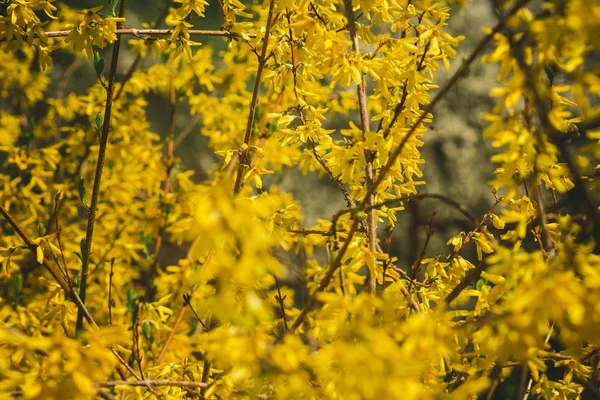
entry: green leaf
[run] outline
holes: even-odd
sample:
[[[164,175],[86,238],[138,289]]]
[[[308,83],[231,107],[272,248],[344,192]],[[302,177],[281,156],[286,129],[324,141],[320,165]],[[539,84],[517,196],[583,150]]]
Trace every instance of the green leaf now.
[[[142,245],[142,249],[146,259],[152,259],[152,256],[150,252],[151,245],[152,239],[151,240],[151,235],[144,230],[140,231],[140,237]]]
[[[110,7],[112,16],[115,17],[118,15],[117,12],[117,7],[119,3],[119,0],[108,0],[108,3]]]
[[[33,115],[30,115],[28,118],[27,133],[29,138],[33,138],[34,136],[35,123],[35,119]]]
[[[88,207],[85,202],[84,199],[86,193],[85,184],[83,177],[80,177],[78,185],[78,190],[80,201],[83,207],[87,210],[88,210]]]
[[[128,289],[126,293],[127,301],[127,308],[128,312],[132,317],[132,323],[135,324],[137,320],[138,314],[139,295],[132,289]]]
[[[476,287],[478,291],[482,291],[481,290],[483,286],[487,286],[490,287],[487,285],[488,281],[487,280],[482,278],[483,279],[479,279],[476,284]]]
[[[152,344],[154,342],[154,338],[151,331],[151,326],[149,321],[144,321],[144,323],[142,325],[143,333],[147,341]]]
[[[38,223],[38,237],[40,237],[44,236],[44,232],[45,230],[43,225],[39,222]]]
[[[80,242],[80,246],[81,256],[82,256],[85,254],[86,240],[85,238],[82,238]]]
[[[13,281],[14,296],[15,302],[15,306],[19,306],[19,300],[21,295],[22,287],[23,282],[21,274],[17,274],[19,275],[16,275]]]
[[[98,49],[94,49],[93,54],[93,62],[94,68],[98,78],[101,80],[102,78],[102,74],[104,70],[104,61],[100,56]]]
[[[95,126],[93,123],[92,125],[94,128],[95,129],[98,140],[98,142],[101,142],[101,133],[103,126],[103,119],[102,114],[103,113],[99,112],[96,117],[95,122]]]

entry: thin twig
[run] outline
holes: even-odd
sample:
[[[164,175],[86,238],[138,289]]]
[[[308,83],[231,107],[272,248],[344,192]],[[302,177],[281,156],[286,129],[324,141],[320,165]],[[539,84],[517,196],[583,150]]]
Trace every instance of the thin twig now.
[[[385,200],[368,207],[362,208],[363,211],[367,211],[371,209],[377,209],[385,206],[389,206],[405,201],[429,199],[435,199],[439,200],[455,209],[468,219],[474,229],[477,226],[478,222],[466,208],[466,207],[449,197],[444,195],[431,193],[420,193],[422,194],[407,195]],[[343,215],[347,213],[351,213],[362,210],[360,206],[354,208],[341,210],[334,215],[332,221],[336,221]]]
[[[288,232],[296,234],[304,235],[308,235],[315,234],[323,236],[332,236],[332,232],[330,231],[315,230],[307,229],[302,229],[300,230],[288,230]]]
[[[207,383],[199,382],[187,381],[165,380],[142,380],[140,381],[109,381],[97,383],[95,384],[99,387],[131,386],[143,386],[147,387],[158,386],[187,387],[192,388],[205,388],[209,386]]]
[[[187,302],[185,302],[181,307],[179,312],[176,318],[176,320],[170,333],[165,342],[157,359],[156,360],[155,365],[160,365],[173,338],[176,333],[178,327],[183,319],[187,305]]]
[[[394,229],[394,225],[390,224],[386,228],[385,244],[386,246],[385,253],[389,256],[384,262],[383,266],[382,281],[382,292],[385,292],[386,284],[387,270],[391,263],[391,257],[390,253],[391,249],[392,234]]]
[[[200,394],[202,400],[206,398],[206,392],[209,385],[208,386],[208,381],[210,377],[211,363],[206,359],[205,358],[203,365],[202,379],[201,383],[207,386],[201,386],[201,390]]]
[[[191,304],[191,296],[184,293],[183,297],[184,301],[193,313],[194,315],[200,323],[203,328],[204,332],[208,332],[209,330],[208,326],[204,323],[195,310]]]
[[[284,328],[283,334],[285,334],[288,330],[287,318],[284,303],[284,301],[287,296],[282,296],[280,288],[279,282],[276,276],[274,276],[275,281],[278,294],[274,297],[278,302],[281,310]]]
[[[206,357],[204,354],[203,372],[202,377],[202,382],[205,386],[201,391],[201,398],[204,399],[206,394],[206,387],[208,387],[208,380],[210,377],[210,373],[211,365],[210,361]],[[184,294],[183,298],[185,302],[194,315],[202,326],[205,333],[208,333],[211,327],[211,323],[210,318],[205,324],[199,316],[191,304],[191,296]]]
[[[179,134],[176,139],[174,145],[175,148],[178,148],[186,137],[192,132],[195,126],[199,123],[202,118],[202,114],[197,113],[194,117],[193,117]]]
[[[140,343],[139,337],[139,333],[140,323],[138,319],[133,326],[133,337],[132,356],[135,360],[137,364],[139,373],[142,378],[145,376],[142,365],[143,361],[143,357],[140,350],[139,341]],[[141,309],[141,304],[138,302],[138,311],[140,307]],[[151,387],[148,388],[151,390]]]
[[[60,252],[61,252],[62,267],[61,272],[63,272],[64,277],[68,284],[71,289],[73,285],[68,272],[67,265],[61,238],[61,232],[59,224],[60,198],[63,191],[59,191],[55,197],[54,219],[55,223],[56,234],[56,238]],[[58,265],[60,269],[60,264],[57,262]]]
[[[106,92],[107,97],[98,156],[90,206],[88,210],[88,220],[85,241],[82,252],[81,281],[79,295],[83,304],[85,304],[86,296],[88,272],[96,217],[97,216],[101,182],[109,134],[112,109],[119,53],[121,41],[119,37],[114,43],[107,87]],[[82,330],[84,316],[83,309],[80,307],[78,311],[76,325],[76,332]],[[127,0],[121,0],[120,4],[119,17],[123,19],[125,12]],[[117,22],[117,28],[122,28],[124,22]]]
[[[268,45],[273,19],[275,0],[270,0],[270,3],[261,53],[261,55],[258,61],[258,67],[256,76],[254,86],[246,128],[244,136],[243,144],[248,146],[250,142],[252,134],[252,130],[256,110],[263,71],[267,60],[267,55]],[[238,194],[242,190],[243,186],[245,171],[249,166],[248,153],[248,149],[239,148],[239,164],[234,189],[234,194]]]
[[[327,25],[325,21],[321,15],[319,13],[316,8],[316,7],[313,2],[309,2],[309,5],[311,9],[315,14],[315,15],[323,25],[327,28]]]
[[[110,262],[109,284],[108,297],[108,310],[109,326],[113,325],[112,324],[112,281],[114,273],[114,269],[115,257],[113,257]]]
[[[412,276],[416,279],[423,259],[431,238],[434,232],[433,226],[433,222],[437,213],[434,212],[429,215],[429,222],[426,229],[426,237],[425,242],[421,251],[418,257],[415,261],[412,266]]]
[[[162,36],[171,35],[174,31],[171,29],[140,29],[134,28],[124,29],[118,28],[113,31],[114,34],[118,36],[133,36],[137,37],[148,36]],[[192,36],[212,36],[232,38],[241,38],[243,34],[231,32],[224,30],[198,30],[192,29],[187,31]],[[44,33],[46,37],[52,38],[67,37],[73,30],[63,30],[61,31],[49,31]],[[254,38],[258,35],[251,33],[245,33],[244,35],[251,38]]]

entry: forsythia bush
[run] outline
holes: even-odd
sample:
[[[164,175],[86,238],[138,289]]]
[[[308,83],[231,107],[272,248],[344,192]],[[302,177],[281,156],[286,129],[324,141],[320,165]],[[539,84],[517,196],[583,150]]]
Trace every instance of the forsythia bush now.
[[[481,42],[467,58],[452,61],[462,40],[445,31],[450,16],[469,2],[422,0],[269,0],[261,1],[217,0],[223,19],[220,31],[201,30],[206,0],[170,0],[156,25],[127,26],[127,0],[111,0],[88,10],[74,9],[53,0],[4,0],[0,2],[0,282],[0,397],[32,399],[138,398],[439,399],[494,398],[514,381],[514,398],[598,398],[600,349],[600,210],[598,206],[600,155],[600,81],[597,62],[600,48],[600,2],[596,0],[491,0],[499,24],[483,30]],[[469,78],[469,66],[480,61],[499,65],[496,107],[484,116],[489,123],[483,134],[494,147],[495,178],[486,189],[497,201],[485,215],[474,216],[455,200],[423,190],[420,151],[435,115],[435,107],[454,86]],[[461,211],[472,228],[448,239],[446,253],[407,261],[390,256],[390,236],[407,203],[428,197]],[[316,172],[336,186],[348,207],[307,227],[300,206],[281,184],[291,168]],[[221,157],[201,183],[181,166],[174,118],[178,107],[189,109],[214,153]],[[86,62],[97,74],[97,83],[81,93],[65,93],[65,81]],[[150,95],[169,99],[164,115],[169,132],[153,132],[146,114]],[[53,73],[53,55],[67,52],[73,63],[61,77]],[[126,71],[119,67],[118,58],[127,42],[137,61]],[[221,36],[228,48],[218,52],[200,43],[204,35]],[[459,70],[446,82],[432,83],[437,70],[455,65]]]

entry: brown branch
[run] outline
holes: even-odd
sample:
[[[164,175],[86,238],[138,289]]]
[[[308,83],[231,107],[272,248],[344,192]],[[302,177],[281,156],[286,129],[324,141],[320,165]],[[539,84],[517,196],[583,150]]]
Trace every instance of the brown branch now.
[[[64,250],[62,245],[61,234],[59,223],[60,199],[62,192],[63,191],[59,191],[55,197],[54,217],[56,233],[56,238],[60,252],[61,252],[62,267],[61,271],[70,289],[73,287],[69,274],[67,267],[66,259],[64,254]],[[60,270],[60,263],[57,262],[57,264]]]
[[[200,392],[201,399],[205,399],[206,397],[206,391],[208,387],[208,381],[210,377],[211,362],[206,359],[205,358],[203,365],[202,379],[201,383],[207,386],[201,387],[201,394]]]
[[[114,256],[111,260],[110,265],[109,281],[108,302],[108,310],[109,326],[113,325],[112,324],[112,281],[114,274],[114,268],[115,258]]]
[[[456,72],[432,100],[406,134],[397,148],[390,156],[387,163],[383,166],[379,174],[367,192],[363,206],[367,204],[368,199],[376,190],[386,177],[386,176],[402,152],[409,139],[413,136],[419,126],[427,116],[434,110],[436,106],[450,91],[459,80],[466,75],[470,66],[479,56],[487,46],[497,32],[503,29],[508,18],[513,15],[524,6],[532,0],[521,0],[511,8],[485,38],[481,40],[477,46]],[[391,123],[386,130],[391,130],[392,126]]]
[[[287,296],[282,296],[280,288],[279,282],[276,276],[274,276],[275,281],[278,294],[274,297],[278,302],[281,310],[284,328],[283,334],[285,334],[288,330],[287,318],[285,309],[284,305],[284,301]]]
[[[169,380],[142,380],[140,381],[108,381],[104,382],[96,383],[96,386],[101,387],[129,386],[143,386],[147,387],[158,386],[186,387],[191,388],[207,388],[209,385],[203,382],[183,381]]]
[[[173,29],[142,29],[134,28],[124,29],[118,28],[112,32],[118,36],[132,36],[142,38],[142,36],[163,36],[170,35],[173,33]],[[226,30],[198,30],[192,29],[187,32],[192,36],[212,36],[232,38],[241,38],[242,34],[230,32]],[[63,30],[61,31],[51,31],[45,32],[45,36],[51,38],[67,37],[73,30]],[[247,33],[245,35],[251,38],[256,38],[257,34]]]
[[[79,295],[83,304],[85,305],[88,273],[95,223],[98,210],[98,205],[100,193],[100,188],[107,146],[111,117],[115,84],[119,53],[121,41],[119,37],[114,43],[107,87],[106,90],[107,98],[106,103],[97,163],[93,186],[91,202],[88,212],[88,220],[85,241],[82,252],[81,281]],[[84,317],[83,308],[79,307],[76,324],[76,332],[83,328],[83,321]],[[121,0],[119,14],[120,19],[124,17],[127,0]],[[118,22],[116,28],[122,28],[124,22]]]
[[[429,215],[429,222],[426,229],[426,237],[425,242],[421,251],[418,257],[415,261],[412,266],[412,276],[416,279],[423,259],[431,238],[434,232],[433,226],[433,222],[437,213],[434,212]]]
[[[187,305],[187,302],[184,302],[176,318],[176,320],[170,333],[166,340],[158,357],[156,360],[155,365],[160,365],[173,338],[179,325],[183,319]]]
[[[288,230],[288,232],[303,235],[308,235],[315,234],[323,236],[332,236],[332,232],[330,231],[315,230],[307,229],[304,229],[300,230]]]
[[[207,332],[209,331],[208,325],[204,323],[195,310],[191,304],[191,296],[184,293],[183,297],[184,301],[193,313],[196,318],[200,323],[203,328],[204,331]]]
[[[393,224],[389,224],[386,228],[385,233],[386,231],[385,242],[386,248],[385,253],[389,256],[384,262],[383,266],[382,279],[382,292],[385,292],[386,286],[387,269],[391,264],[391,256],[390,256],[392,236],[394,228]]]
[[[139,341],[139,332],[140,324],[139,320],[134,323],[133,329],[133,341],[132,352],[131,357],[133,357],[137,364],[139,373],[141,378],[145,376],[142,365],[143,361],[143,357],[140,350]],[[141,304],[138,303],[138,311],[141,307]],[[149,390],[152,388],[148,386]]]
[[[202,376],[202,383],[206,385],[201,391],[201,398],[204,399],[206,394],[206,387],[208,387],[208,380],[210,377],[210,373],[211,365],[210,361],[206,357],[206,355],[204,355],[203,371]],[[206,325],[199,316],[191,304],[191,295],[184,295],[183,298],[186,304],[192,312],[202,326],[205,333],[208,333],[211,327],[211,323],[210,319],[208,319]]]
[[[325,21],[321,15],[318,12],[313,2],[309,2],[309,6],[314,13],[318,20],[323,24],[326,29],[327,27],[327,25]]]
[[[421,311],[419,306],[417,302],[413,299],[411,294],[406,287],[402,286],[401,287],[401,291],[403,294],[407,299],[409,303],[409,305],[415,312],[420,313]]]
[[[243,144],[247,146],[250,142],[252,134],[252,130],[258,99],[259,91],[261,83],[263,71],[267,60],[267,55],[268,45],[273,19],[275,0],[270,0],[270,3],[265,31],[265,35],[263,39],[263,44],[260,57],[258,61],[258,66],[252,97],[246,129],[244,136]],[[239,161],[237,175],[234,188],[234,194],[238,194],[242,190],[244,181],[245,170],[249,167],[248,153],[248,149],[239,148]]]
[[[179,134],[176,139],[174,145],[175,148],[179,147],[183,141],[193,130],[195,126],[199,123],[202,118],[202,114],[196,114],[193,118],[189,120],[188,124],[185,127]]]
[[[397,197],[380,202],[368,207],[361,208],[361,206],[342,210],[337,212],[332,219],[332,229],[339,218],[346,213],[353,213],[361,210],[366,211],[392,205],[403,201],[407,201],[429,199],[436,199],[446,204],[460,212],[471,224],[473,228],[477,227],[478,222],[466,208],[466,207],[449,197],[444,195],[431,193],[424,193],[420,194],[417,194]]]

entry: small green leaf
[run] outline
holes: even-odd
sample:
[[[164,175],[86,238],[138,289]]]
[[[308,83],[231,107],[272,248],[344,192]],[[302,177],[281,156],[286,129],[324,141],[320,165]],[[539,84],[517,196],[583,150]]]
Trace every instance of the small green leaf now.
[[[78,190],[80,201],[83,207],[84,207],[87,211],[88,207],[85,202],[84,199],[86,193],[85,184],[83,177],[80,177],[78,185]]]
[[[135,324],[137,320],[138,315],[138,311],[139,295],[132,289],[128,289],[126,293],[127,301],[127,309],[128,313],[132,316],[132,323]]]
[[[254,119],[255,121],[259,121],[261,119],[262,115],[262,110],[260,106],[258,105],[257,104],[255,111],[255,115]]]
[[[28,116],[27,133],[29,138],[33,138],[34,136],[35,123],[35,119],[33,115]]]
[[[23,279],[22,281],[22,277],[20,274],[16,275],[13,281],[14,296],[15,302],[15,306],[19,306],[19,300],[21,296],[22,287]]]
[[[366,219],[367,218],[367,214],[363,211],[362,210],[358,210],[353,213],[353,218],[358,221],[362,221]]]
[[[95,123],[94,127],[97,135],[98,141],[101,142],[101,133],[103,126],[103,119],[102,114],[103,113],[99,112],[96,117]]]
[[[188,336],[192,336],[198,332],[199,328],[199,323],[197,319],[191,319],[189,323],[190,328],[187,334]]]
[[[42,225],[39,221],[38,224],[38,237],[40,237],[44,236],[44,232],[45,230],[43,224]]]
[[[117,7],[119,3],[119,0],[108,0],[108,3],[110,7],[112,16],[115,17],[117,16]]]
[[[140,231],[140,239],[143,247],[142,248],[144,254],[147,260],[148,259],[152,259],[152,256],[150,252],[151,244],[151,235],[144,230]]]
[[[80,247],[81,255],[83,255],[85,254],[86,240],[85,238],[82,238],[80,242]]]
[[[142,325],[143,333],[147,341],[152,344],[154,342],[154,338],[151,331],[151,326],[149,321],[144,321]]]
[[[81,282],[81,276],[78,272],[75,278],[74,282],[73,282],[76,289],[79,290]]]
[[[487,285],[488,281],[487,280],[482,278],[483,279],[479,279],[476,284],[476,287],[478,291],[482,291],[481,290],[483,286],[488,286],[489,289],[489,286]]]
[[[98,49],[94,49],[93,54],[93,62],[94,68],[98,78],[100,79],[102,78],[102,74],[104,70],[104,61],[100,56]]]

